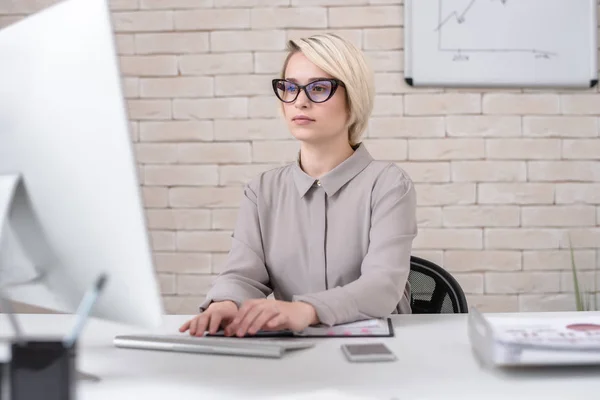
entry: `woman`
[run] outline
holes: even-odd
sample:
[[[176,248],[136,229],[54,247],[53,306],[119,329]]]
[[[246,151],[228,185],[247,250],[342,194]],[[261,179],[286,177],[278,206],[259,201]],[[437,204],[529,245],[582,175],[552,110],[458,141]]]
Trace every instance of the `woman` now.
[[[282,112],[292,134],[300,143],[299,159],[294,163],[262,173],[245,186],[225,271],[217,277],[200,309],[201,313],[180,327],[180,331],[201,337],[207,330],[214,334],[221,326],[227,336],[253,334],[260,330],[300,330],[314,324],[332,325],[370,318],[383,317],[393,313],[410,313],[408,277],[412,242],[417,233],[416,216],[416,195],[412,181],[407,174],[393,163],[374,161],[360,140],[373,107],[374,91],[373,77],[360,50],[337,35],[324,34],[288,42],[289,54],[284,64],[281,79],[273,80],[273,89],[282,105]],[[275,299],[266,299],[272,292]]]

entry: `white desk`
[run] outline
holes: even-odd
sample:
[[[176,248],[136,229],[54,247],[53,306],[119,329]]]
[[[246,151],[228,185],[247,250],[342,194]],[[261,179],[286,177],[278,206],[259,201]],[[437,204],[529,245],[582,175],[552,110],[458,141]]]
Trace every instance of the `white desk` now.
[[[78,393],[81,400],[160,399],[309,399],[314,400],[323,398],[329,400],[362,398],[395,400],[416,399],[526,399],[565,400],[598,398],[600,391],[600,368],[553,369],[549,370],[492,371],[481,368],[472,354],[467,335],[466,315],[406,315],[393,317],[396,338],[372,339],[385,341],[400,359],[391,363],[353,364],[346,361],[339,347],[342,342],[363,342],[368,339],[320,339],[314,348],[286,354],[283,359],[267,359],[120,349],[113,347],[112,338],[119,334],[150,333],[138,329],[97,320],[90,321],[80,342],[79,369],[100,376],[102,381],[98,383],[85,382],[79,384]],[[24,329],[29,334],[62,334],[72,327],[72,317],[63,315],[18,315]],[[189,316],[165,316],[164,325],[156,332],[173,334]],[[11,333],[6,316],[0,315],[0,335],[4,337]]]

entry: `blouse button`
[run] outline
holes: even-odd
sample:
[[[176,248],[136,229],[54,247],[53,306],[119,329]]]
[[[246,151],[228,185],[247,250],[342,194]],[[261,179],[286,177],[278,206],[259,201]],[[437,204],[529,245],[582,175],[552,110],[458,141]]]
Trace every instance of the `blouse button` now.
[[[316,184],[317,182],[317,186],[321,186],[321,181],[319,180],[317,180]]]

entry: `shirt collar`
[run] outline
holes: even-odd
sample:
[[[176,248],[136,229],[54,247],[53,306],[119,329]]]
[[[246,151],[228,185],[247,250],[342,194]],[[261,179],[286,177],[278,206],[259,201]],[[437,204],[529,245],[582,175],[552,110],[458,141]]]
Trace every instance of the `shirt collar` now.
[[[332,196],[342,187],[369,165],[373,158],[361,142],[356,147],[353,154],[318,180],[328,196]],[[300,157],[298,154],[298,158],[293,167],[294,171],[294,178],[296,186],[301,197],[303,197],[314,184],[317,180],[304,172],[300,166]]]

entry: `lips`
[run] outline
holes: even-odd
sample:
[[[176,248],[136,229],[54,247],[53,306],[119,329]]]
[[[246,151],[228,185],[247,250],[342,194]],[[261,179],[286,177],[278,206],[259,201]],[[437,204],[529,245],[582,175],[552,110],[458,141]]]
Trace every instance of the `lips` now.
[[[303,120],[308,121],[314,121],[314,120],[306,116],[297,116],[292,119],[294,121],[299,121]]]

